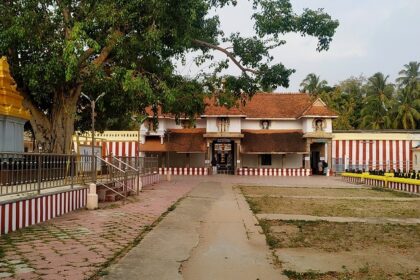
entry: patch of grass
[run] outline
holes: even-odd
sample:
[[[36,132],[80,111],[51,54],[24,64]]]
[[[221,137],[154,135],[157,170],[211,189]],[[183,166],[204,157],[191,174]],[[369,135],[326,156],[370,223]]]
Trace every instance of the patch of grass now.
[[[172,211],[176,209],[176,205],[174,204],[172,205],[166,210],[171,211]]]
[[[264,233],[269,233],[270,239],[276,239],[271,243],[277,245],[273,248],[291,248],[308,247],[322,250],[330,252],[357,250],[363,250],[370,246],[378,246],[395,250],[401,250],[408,251],[420,249],[420,225],[377,224],[355,223],[333,223],[322,221],[268,221],[264,220],[263,225]]]
[[[267,195],[282,196],[319,196],[342,197],[384,197],[388,198],[397,197],[418,197],[417,195],[406,193],[378,187],[379,188],[339,188],[301,187],[285,187],[263,186],[241,186],[240,188],[242,192],[245,196],[263,196]]]
[[[245,197],[246,200],[252,212],[256,214],[261,212],[261,208],[258,203],[258,202],[255,201],[248,197]]]
[[[404,218],[416,218],[420,217],[420,205],[419,201],[392,201],[364,200],[326,199],[312,199],[273,197],[263,196],[265,197],[249,197],[246,199],[255,213],[270,213],[293,214],[299,214],[319,216],[357,217],[381,217]]]
[[[404,192],[398,191],[391,189],[379,187],[372,187],[372,190],[377,192],[379,193],[383,193],[392,194],[392,196],[399,197],[419,197],[418,195]]]
[[[266,220],[260,220],[259,223],[266,237],[266,242],[270,249],[278,248],[279,244],[279,240],[271,233],[270,228],[270,222]]]

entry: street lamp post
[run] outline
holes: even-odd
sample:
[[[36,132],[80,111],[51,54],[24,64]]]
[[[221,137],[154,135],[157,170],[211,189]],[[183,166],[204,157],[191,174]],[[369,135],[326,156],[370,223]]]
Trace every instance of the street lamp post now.
[[[92,99],[88,96],[83,93],[81,93],[82,96],[88,100],[89,100],[91,107],[92,112],[91,113],[91,120],[92,124],[91,135],[92,139],[91,144],[91,149],[92,155],[91,168],[93,176],[92,177],[94,183],[96,183],[96,165],[95,150],[94,152],[95,146],[95,110],[96,102],[105,95],[105,92],[102,92],[96,99]]]

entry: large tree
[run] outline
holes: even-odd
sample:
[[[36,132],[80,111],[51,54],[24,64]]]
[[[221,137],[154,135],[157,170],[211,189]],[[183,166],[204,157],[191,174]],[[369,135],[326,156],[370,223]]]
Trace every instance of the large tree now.
[[[366,88],[367,92],[366,95],[365,104],[361,112],[362,117],[362,121],[361,125],[363,128],[378,129],[384,129],[391,128],[392,124],[390,111],[391,109],[391,100],[393,96],[394,90],[394,86],[387,81],[390,76],[385,76],[381,73],[377,73],[368,79],[368,82]]]
[[[319,76],[314,73],[309,73],[301,83],[300,86],[302,87],[301,91],[307,93],[308,93],[314,96],[319,96],[322,92],[326,90],[327,84],[328,84],[326,80],[321,80],[320,76]]]
[[[159,105],[166,112],[191,116],[204,110],[203,94],[217,94],[228,99],[233,97],[246,99],[260,89],[275,88],[279,86],[287,87],[293,70],[273,61],[270,50],[285,43],[281,35],[293,32],[318,38],[317,51],[327,50],[337,27],[338,23],[321,9],[315,10],[305,9],[300,15],[294,12],[289,0],[252,0],[254,11],[252,16],[256,36],[244,37],[237,33],[225,35],[220,28],[218,16],[209,16],[210,11],[236,4],[236,0],[100,0],[24,0],[2,0],[0,6],[0,54],[8,57],[18,88],[24,97],[24,105],[32,114],[31,124],[37,141],[49,152],[66,152],[70,150],[75,121],[85,110],[87,103],[79,98],[82,92],[93,97],[106,92],[101,107],[105,114],[100,120],[107,120],[109,126],[130,118],[132,112],[143,113],[146,107],[152,106],[156,114]],[[202,53],[197,59],[197,64],[212,58],[212,50],[223,53],[227,60],[214,62],[213,73],[188,79],[175,73],[175,60],[182,60],[188,52],[197,51]],[[230,62],[239,67],[242,73],[238,76],[221,75],[222,70],[228,66]]]
[[[411,62],[408,64],[404,65],[404,69],[399,72],[399,77],[396,79],[399,86],[399,89],[396,100],[394,102],[393,114],[394,120],[393,124],[394,128],[413,129],[420,128],[420,62]]]

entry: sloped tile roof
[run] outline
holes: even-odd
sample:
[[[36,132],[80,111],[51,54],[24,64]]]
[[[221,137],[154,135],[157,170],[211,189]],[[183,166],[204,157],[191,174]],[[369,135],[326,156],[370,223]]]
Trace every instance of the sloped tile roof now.
[[[304,93],[258,93],[245,103],[245,105],[238,101],[236,105],[230,108],[218,105],[214,98],[209,98],[205,100],[206,107],[202,116],[243,116],[248,118],[271,119],[296,119],[305,115],[328,116],[336,116],[337,114],[323,105],[316,104],[318,100],[314,102],[308,94]],[[174,116],[170,114],[163,114],[159,108],[159,116],[162,117],[173,118]],[[152,111],[149,107],[146,111],[149,115],[153,115]]]

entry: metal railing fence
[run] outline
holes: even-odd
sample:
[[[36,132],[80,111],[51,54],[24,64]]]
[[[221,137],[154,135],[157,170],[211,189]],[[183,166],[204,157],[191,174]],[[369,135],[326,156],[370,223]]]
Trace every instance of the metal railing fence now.
[[[133,181],[140,176],[144,174],[150,174],[158,171],[158,158],[126,157],[121,158],[109,157],[104,159],[87,155],[75,155],[32,153],[2,153],[0,155],[0,196],[28,193],[26,194],[35,193],[39,194],[43,190],[67,186],[72,188],[76,185],[84,185],[94,181],[93,179],[96,172],[96,181],[105,184],[112,183],[116,184],[125,182],[126,188],[130,186],[129,180]],[[92,159],[94,164],[96,170],[92,170]]]

